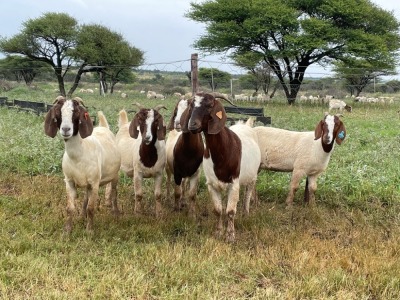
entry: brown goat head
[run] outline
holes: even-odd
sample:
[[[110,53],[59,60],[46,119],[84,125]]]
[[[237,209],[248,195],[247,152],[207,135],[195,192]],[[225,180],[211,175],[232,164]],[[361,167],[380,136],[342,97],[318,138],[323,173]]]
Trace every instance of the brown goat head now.
[[[330,152],[333,146],[333,142],[336,141],[337,144],[341,145],[342,141],[346,138],[346,130],[344,124],[340,119],[338,115],[333,116],[326,114],[323,120],[320,121],[317,125],[314,132],[315,136],[315,141],[321,138],[322,146],[325,152]]]
[[[164,140],[166,133],[166,128],[163,123],[163,118],[161,114],[155,109],[149,109],[141,108],[135,115],[129,126],[129,133],[132,138],[138,138],[139,132],[141,133],[143,141],[147,144],[149,144],[157,138],[159,140]]]
[[[194,100],[190,103],[189,108],[183,114],[181,118],[182,131],[190,131],[193,133],[198,133],[202,131],[208,134],[216,134],[220,132],[225,125],[226,119],[227,117],[224,108],[220,101],[216,100],[212,94],[204,93],[199,93],[195,95]]]
[[[76,135],[78,132],[83,139],[91,135],[93,130],[93,124],[86,109],[81,104],[81,99],[66,100],[64,96],[58,96],[53,106],[48,112],[45,117],[44,128],[46,134],[53,138],[56,136],[58,130],[60,130],[61,135],[66,139]]]

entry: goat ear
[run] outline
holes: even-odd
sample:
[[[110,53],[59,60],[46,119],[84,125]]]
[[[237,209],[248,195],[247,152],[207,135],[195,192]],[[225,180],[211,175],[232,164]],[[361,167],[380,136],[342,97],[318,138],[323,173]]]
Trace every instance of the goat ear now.
[[[324,122],[322,119],[317,125],[315,129],[315,140],[317,140],[322,137],[323,132],[323,128]]]
[[[188,123],[191,115],[191,111],[190,107],[187,107],[182,114],[180,121],[181,129],[181,131],[185,133],[189,132],[188,127]]]
[[[52,138],[53,138],[56,136],[58,129],[57,119],[56,118],[54,108],[51,108],[46,115],[44,124],[44,128],[45,134]]]
[[[158,120],[157,137],[158,140],[164,140],[166,135],[166,126],[164,125],[162,116],[160,115]]]
[[[93,131],[93,123],[86,109],[79,105],[79,114],[80,112],[79,121],[79,133],[81,137],[83,139],[91,135]]]
[[[337,131],[336,134],[335,140],[338,145],[341,145],[342,141],[345,139],[346,135],[346,130],[344,125],[342,121],[339,121],[339,126]]]
[[[139,124],[138,120],[138,116],[136,114],[130,124],[129,129],[129,133],[132,138],[137,139],[139,134],[139,132],[137,128]]]
[[[225,125],[226,120],[227,118],[226,113],[222,105],[219,101],[215,101],[214,107],[210,113],[211,118],[208,122],[208,134],[216,134],[220,132]]]
[[[177,109],[176,107],[170,119],[167,129],[170,131],[174,129],[174,123],[177,111]]]

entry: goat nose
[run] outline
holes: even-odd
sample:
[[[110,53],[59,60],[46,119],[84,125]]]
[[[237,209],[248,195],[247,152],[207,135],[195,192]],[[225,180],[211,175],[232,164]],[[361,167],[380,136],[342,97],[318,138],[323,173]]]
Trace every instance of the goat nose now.
[[[197,129],[198,126],[196,122],[195,121],[191,121],[190,123],[189,121],[189,129]]]
[[[68,133],[69,132],[71,128],[69,127],[62,127],[62,131],[66,133]]]

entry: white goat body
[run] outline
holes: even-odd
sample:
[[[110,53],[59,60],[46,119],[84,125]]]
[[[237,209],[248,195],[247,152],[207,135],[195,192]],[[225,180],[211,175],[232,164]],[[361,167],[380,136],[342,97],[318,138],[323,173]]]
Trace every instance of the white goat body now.
[[[261,151],[261,161],[260,168],[276,171],[287,172],[292,172],[292,176],[289,193],[286,202],[288,205],[292,205],[295,192],[298,188],[301,178],[307,176],[305,199],[306,202],[314,203],[315,199],[315,192],[317,188],[317,177],[327,168],[334,146],[334,141],[340,145],[346,135],[346,131],[343,124],[336,115],[335,117],[327,115],[317,126],[315,132],[298,132],[275,128],[267,127],[254,127],[254,131],[257,133],[259,146]]]
[[[343,101],[338,99],[330,99],[329,102],[329,111],[331,111],[333,109],[340,109],[338,110],[343,111],[343,109],[345,109],[350,112],[352,111],[352,107],[348,105]]]
[[[121,155],[121,165],[120,169],[129,177],[133,178],[133,161],[134,145],[134,141],[131,137],[129,133],[129,127],[130,123],[128,119],[127,113],[124,109],[119,112],[118,127],[118,131],[116,135],[116,139],[117,147]]]
[[[54,137],[59,129],[61,135],[65,142],[65,151],[63,156],[62,165],[65,181],[68,199],[67,200],[67,210],[68,216],[66,226],[67,233],[72,231],[72,217],[75,211],[75,203],[77,196],[77,187],[85,187],[85,196],[83,206],[83,214],[88,217],[87,230],[92,232],[93,228],[93,223],[94,207],[97,203],[99,186],[110,183],[110,188],[106,194],[106,205],[111,203],[113,212],[118,214],[117,199],[117,185],[119,177],[118,173],[120,165],[120,155],[117,149],[114,135],[110,130],[106,118],[102,112],[98,112],[99,126],[94,129],[87,111],[80,105],[81,99],[77,97],[72,100],[68,100],[60,96],[55,104],[46,116],[45,125],[45,131],[47,135]],[[79,114],[79,129],[75,127],[78,123],[73,119],[77,117],[76,110]]]

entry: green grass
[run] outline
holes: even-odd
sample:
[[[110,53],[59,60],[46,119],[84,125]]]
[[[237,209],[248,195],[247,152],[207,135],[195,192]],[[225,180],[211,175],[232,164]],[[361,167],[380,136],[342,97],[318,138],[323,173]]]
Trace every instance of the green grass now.
[[[133,215],[132,188],[130,179],[122,175],[119,186],[119,205],[124,214],[115,219],[104,206],[95,214],[93,235],[87,235],[82,217],[75,216],[73,233],[68,237],[64,233],[66,195],[61,169],[63,142],[58,138],[51,139],[43,134],[43,117],[0,107],[0,298],[5,299],[248,299],[400,299],[400,132],[399,105],[387,106],[354,104],[352,113],[346,113],[342,119],[347,129],[347,138],[341,146],[336,146],[327,170],[319,177],[315,209],[302,205],[304,182],[296,195],[294,210],[284,209],[290,177],[288,173],[261,172],[257,185],[260,203],[252,203],[249,216],[243,215],[240,202],[236,222],[237,241],[231,245],[212,236],[215,221],[203,176],[198,193],[197,219],[193,220],[184,213],[172,212],[172,199],[164,199],[164,215],[157,220],[153,215],[153,181],[145,180],[145,215],[138,217]],[[305,105],[287,106],[283,100],[265,104],[265,114],[272,117],[272,126],[295,130],[313,130],[327,107]],[[93,111],[103,109],[115,133],[118,111],[122,108],[132,108],[135,101],[151,106],[159,103],[131,93],[131,98],[124,100],[115,96],[103,98],[95,95],[81,95],[85,103]],[[50,86],[29,93],[22,88],[10,97],[51,103],[55,97]],[[168,109],[161,111],[168,122],[175,100],[163,101]]]

